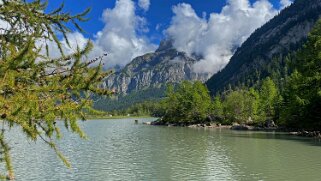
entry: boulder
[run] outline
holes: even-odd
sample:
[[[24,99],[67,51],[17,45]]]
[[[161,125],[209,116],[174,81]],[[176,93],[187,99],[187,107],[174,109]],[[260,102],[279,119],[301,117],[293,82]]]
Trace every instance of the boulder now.
[[[267,128],[276,128],[277,126],[273,120],[269,119],[270,120],[266,120],[264,126]]]
[[[244,124],[240,125],[234,125],[230,128],[233,130],[252,130],[253,128],[253,127],[246,125],[242,125]]]
[[[192,125],[187,126],[190,128],[197,128],[198,126],[194,124]]]

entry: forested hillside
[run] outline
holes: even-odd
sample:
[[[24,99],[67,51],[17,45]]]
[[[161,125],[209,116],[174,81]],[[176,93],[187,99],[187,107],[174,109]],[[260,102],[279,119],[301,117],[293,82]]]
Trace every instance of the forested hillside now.
[[[275,80],[279,80],[287,75],[291,72],[289,64],[291,59],[291,54],[295,53],[303,44],[306,40],[308,34],[319,18],[321,14],[321,0],[296,0],[292,5],[286,8],[278,15],[263,26],[255,31],[243,44],[236,52],[226,67],[208,80],[206,83],[213,96],[216,92],[226,89],[243,85],[251,86],[268,76],[275,77]]]
[[[94,100],[94,108],[101,111],[102,111],[124,110],[136,104],[141,103],[145,101],[151,101],[158,102],[159,100],[165,96],[165,86],[163,86],[159,88],[152,88],[133,92],[127,95],[116,95],[113,97],[108,98],[104,98],[100,96],[95,97]]]

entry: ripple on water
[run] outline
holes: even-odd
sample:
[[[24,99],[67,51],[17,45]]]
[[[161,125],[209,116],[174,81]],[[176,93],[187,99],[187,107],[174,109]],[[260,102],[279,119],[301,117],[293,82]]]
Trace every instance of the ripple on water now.
[[[24,137],[15,127],[9,134],[12,145],[12,151],[17,180],[31,180],[35,181],[52,180],[84,181],[92,180],[201,180],[318,180],[321,176],[321,147],[319,142],[303,139],[296,139],[284,135],[255,132],[235,132],[227,130],[213,130],[147,126],[140,124],[135,124],[133,119],[125,120],[91,121],[80,123],[90,139],[86,141],[80,140],[77,136],[63,131],[64,138],[59,142],[59,146],[64,154],[68,157],[73,166],[72,169],[66,169],[54,153],[48,146],[40,142],[25,141]]]

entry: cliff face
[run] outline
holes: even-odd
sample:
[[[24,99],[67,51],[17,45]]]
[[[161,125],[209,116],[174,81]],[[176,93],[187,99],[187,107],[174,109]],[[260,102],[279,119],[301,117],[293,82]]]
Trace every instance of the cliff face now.
[[[306,39],[308,34],[316,22],[321,16],[321,0],[296,0],[293,4],[285,9],[279,14],[252,34],[235,53],[225,68],[211,77],[206,83],[212,94],[222,90],[230,84],[236,86],[239,84],[250,82],[254,82],[270,75],[269,69],[273,57],[284,57],[290,52],[296,51],[302,46]],[[284,62],[279,62],[279,66],[283,66]]]
[[[106,86],[109,88],[114,89],[118,92],[125,94],[132,92],[151,88],[160,87],[167,83],[177,83],[183,80],[199,80],[205,82],[209,78],[210,74],[202,74],[193,72],[192,65],[199,60],[197,60],[188,56],[185,52],[179,52],[175,49],[173,47],[170,41],[162,41],[158,49],[153,53],[149,53],[142,56],[136,58],[130,63],[120,71],[109,77],[107,79],[104,86]]]

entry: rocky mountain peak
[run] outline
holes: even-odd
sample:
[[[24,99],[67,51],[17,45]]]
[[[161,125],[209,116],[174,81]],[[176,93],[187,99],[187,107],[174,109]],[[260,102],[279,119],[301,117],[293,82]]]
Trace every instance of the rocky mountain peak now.
[[[146,54],[138,57],[134,59],[127,65],[123,69],[107,78],[104,85],[110,89],[113,89],[122,94],[127,94],[136,91],[145,90],[145,89],[161,87],[167,83],[178,83],[184,80],[199,80],[204,82],[211,76],[207,73],[195,73],[193,70],[193,66],[198,60],[189,56],[184,52],[179,52],[174,48],[171,40],[162,40],[159,47],[155,52]]]
[[[169,39],[166,39],[161,41],[159,46],[157,50],[155,51],[157,52],[166,51],[171,49],[175,49],[173,45],[173,40]]]

